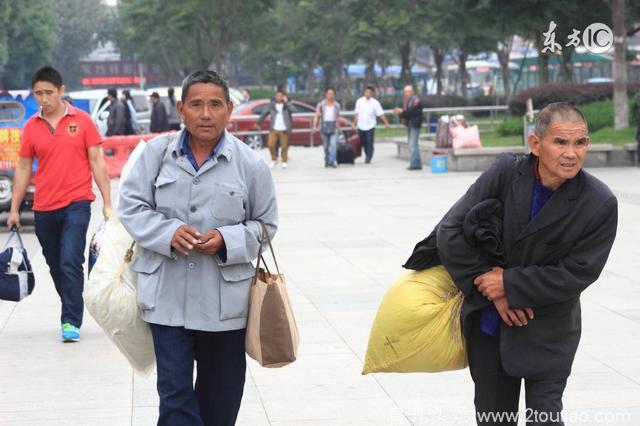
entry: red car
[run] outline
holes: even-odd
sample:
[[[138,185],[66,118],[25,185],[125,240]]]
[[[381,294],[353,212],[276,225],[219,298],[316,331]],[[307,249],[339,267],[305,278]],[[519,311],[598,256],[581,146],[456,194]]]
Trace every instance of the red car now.
[[[269,114],[262,122],[260,128],[263,133],[256,133],[256,127],[257,117],[264,111],[269,108],[270,99],[258,99],[235,107],[227,126],[228,130],[254,149],[258,149],[266,145],[270,122]],[[291,100],[297,111],[292,115],[293,123],[293,128],[289,138],[289,146],[315,146],[322,145],[322,140],[319,132],[312,131],[313,116],[316,108],[308,104],[295,100]],[[361,154],[361,144],[357,132],[352,126],[350,121],[344,118],[339,119],[341,131],[339,141],[351,143],[357,158]]]

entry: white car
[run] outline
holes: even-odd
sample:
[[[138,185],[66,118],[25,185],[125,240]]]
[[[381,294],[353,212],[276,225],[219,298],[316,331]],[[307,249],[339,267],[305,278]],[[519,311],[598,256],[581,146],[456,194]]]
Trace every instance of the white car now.
[[[107,95],[107,89],[97,89],[93,90],[77,91],[66,93],[75,102],[86,100],[89,104],[90,114],[100,133],[105,136],[107,129],[107,122],[109,114],[108,109],[110,105]],[[144,90],[136,89],[127,89],[130,91],[136,111],[137,124],[135,129],[138,134],[145,134],[149,133],[151,110],[148,96]],[[123,89],[118,89],[118,97],[121,94]]]

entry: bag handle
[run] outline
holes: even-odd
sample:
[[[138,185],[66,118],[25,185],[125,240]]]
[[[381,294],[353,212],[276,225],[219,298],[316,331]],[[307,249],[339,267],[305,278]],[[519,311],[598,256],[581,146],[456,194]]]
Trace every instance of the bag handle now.
[[[265,241],[265,237],[268,243],[276,268],[278,275],[280,273],[277,261],[272,244],[271,239],[265,224],[262,220],[257,220],[261,226],[261,230],[260,245],[258,251],[255,278],[257,279],[261,261],[264,263],[266,270],[270,273],[266,262],[262,254],[262,247]]]
[[[22,240],[18,229],[16,225],[15,224],[11,226],[10,230],[10,234],[4,246],[3,250],[7,248],[14,237],[18,240],[19,244],[19,248],[24,249],[24,245]]]

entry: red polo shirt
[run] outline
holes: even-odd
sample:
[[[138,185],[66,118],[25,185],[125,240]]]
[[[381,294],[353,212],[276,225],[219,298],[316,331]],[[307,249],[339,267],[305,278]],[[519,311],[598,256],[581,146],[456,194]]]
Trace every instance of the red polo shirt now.
[[[28,120],[24,127],[21,142],[20,157],[37,159],[38,163],[35,179],[36,189],[33,210],[38,211],[49,211],[63,208],[76,201],[87,200],[93,201],[95,196],[92,190],[92,175],[88,155],[88,148],[101,144],[102,138],[88,114],[68,104],[65,115],[54,130],[50,125],[40,114],[36,114]]]

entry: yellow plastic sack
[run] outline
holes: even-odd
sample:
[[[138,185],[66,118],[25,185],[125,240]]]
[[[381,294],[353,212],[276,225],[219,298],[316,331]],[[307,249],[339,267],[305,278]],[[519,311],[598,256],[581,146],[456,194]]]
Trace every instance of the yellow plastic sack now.
[[[371,330],[364,366],[362,374],[377,372],[436,372],[463,369],[468,365],[466,346],[460,323],[460,312],[464,296],[455,286],[450,276],[442,265],[421,271],[412,271],[404,273],[386,293],[379,308]]]

